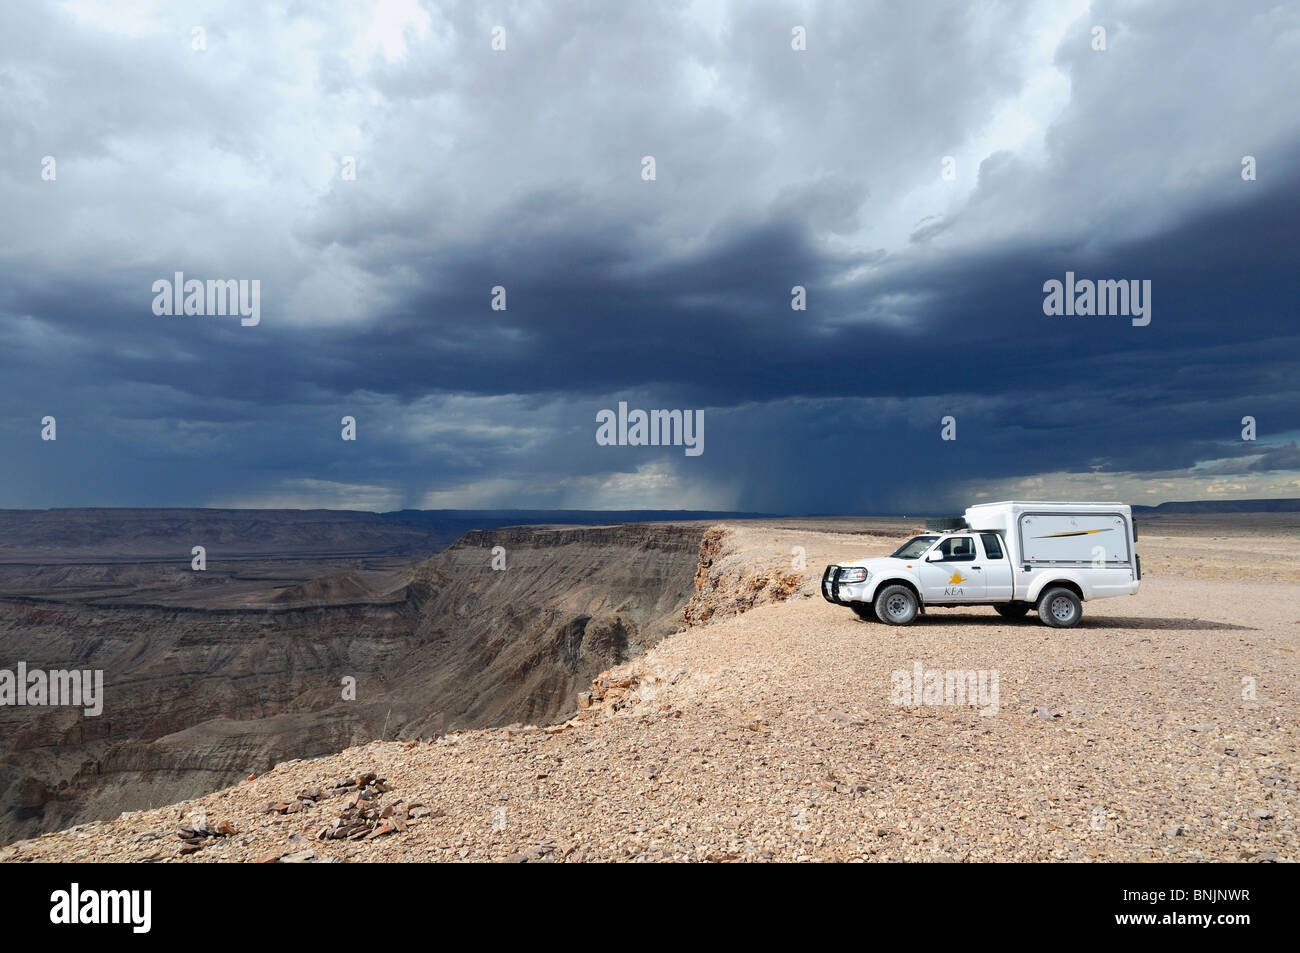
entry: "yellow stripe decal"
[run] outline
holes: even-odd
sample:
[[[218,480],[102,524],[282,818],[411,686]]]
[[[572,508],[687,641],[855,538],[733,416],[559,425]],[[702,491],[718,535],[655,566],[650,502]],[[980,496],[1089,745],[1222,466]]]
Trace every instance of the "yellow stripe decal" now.
[[[1095,530],[1067,532],[1052,534],[1048,534],[1045,536],[1035,537],[1038,538],[1046,538],[1067,537],[1085,535],[1098,533],[1106,531],[1110,531],[1110,529],[1093,529]]]

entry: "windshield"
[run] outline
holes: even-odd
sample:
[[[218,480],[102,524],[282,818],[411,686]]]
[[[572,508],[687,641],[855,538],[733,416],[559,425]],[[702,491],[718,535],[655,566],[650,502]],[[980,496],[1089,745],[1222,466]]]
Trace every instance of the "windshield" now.
[[[919,557],[923,553],[940,537],[936,535],[914,537],[892,554],[894,558],[910,559]]]

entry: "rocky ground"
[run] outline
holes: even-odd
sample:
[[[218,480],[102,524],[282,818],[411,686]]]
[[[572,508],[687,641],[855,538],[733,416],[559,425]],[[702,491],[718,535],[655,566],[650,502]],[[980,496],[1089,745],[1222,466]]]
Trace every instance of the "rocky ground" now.
[[[835,524],[784,522],[730,528],[716,535],[685,618],[694,625],[599,679],[564,723],[463,732],[428,741],[373,743],[319,759],[291,762],[204,798],[19,842],[0,852],[4,861],[122,861],[1061,860],[1295,861],[1300,854],[1296,812],[1300,579],[1262,554],[1296,540],[1143,535],[1139,547],[1147,574],[1140,596],[1086,603],[1084,624],[1072,631],[1046,629],[1032,618],[1011,624],[986,609],[934,610],[908,629],[866,622],[816,596],[816,581],[826,561],[889,552],[905,525],[878,537],[840,531]],[[998,672],[997,713],[959,705],[895,704],[893,674],[925,669]]]

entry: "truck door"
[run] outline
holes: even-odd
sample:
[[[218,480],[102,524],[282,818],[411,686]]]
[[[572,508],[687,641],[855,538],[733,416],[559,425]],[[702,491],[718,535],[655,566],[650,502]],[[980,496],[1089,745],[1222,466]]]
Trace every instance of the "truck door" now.
[[[974,535],[956,535],[943,539],[935,551],[931,552],[918,569],[926,603],[942,604],[946,602],[959,603],[985,600],[987,587],[984,575],[984,561],[979,555],[980,551]]]
[[[978,534],[984,550],[985,558],[983,562],[987,598],[991,601],[1010,601],[1013,597],[1013,571],[1003,541],[997,533],[985,532]]]

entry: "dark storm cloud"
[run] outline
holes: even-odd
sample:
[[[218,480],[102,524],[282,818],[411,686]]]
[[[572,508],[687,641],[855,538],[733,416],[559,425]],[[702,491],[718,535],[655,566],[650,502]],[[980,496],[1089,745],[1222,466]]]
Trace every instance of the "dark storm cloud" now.
[[[304,46],[292,8],[208,33],[232,65],[224,78],[185,50],[189,24],[170,20],[143,36],[120,36],[53,12],[25,13],[0,78],[10,92],[2,190],[26,227],[6,226],[0,270],[6,505],[322,501],[327,505],[687,505],[825,512],[956,504],[976,486],[1056,474],[1118,474],[1199,477],[1295,472],[1294,449],[1269,445],[1296,427],[1296,220],[1300,204],[1298,125],[1259,84],[1292,83],[1297,73],[1276,36],[1296,24],[1264,4],[1193,20],[1161,4],[1055,17],[1060,34],[1038,59],[1042,15],[1019,4],[974,11],[963,4],[919,12],[827,5],[795,19],[780,6],[612,10],[556,9],[510,21],[508,53],[487,51],[489,24],[471,5],[417,9],[380,38],[406,47],[358,50],[341,12]],[[623,399],[638,407],[707,407],[705,455],[594,446],[594,412]],[[151,314],[152,282],[179,269],[194,278],[261,277],[263,323]],[[1042,283],[1072,271],[1081,277],[1150,279],[1153,322],[1138,329],[1122,318],[1044,316]],[[1021,141],[960,164],[964,192],[939,192],[939,158],[1015,123],[999,112],[1009,100],[1047,121],[1039,148]],[[1052,69],[1069,78],[1067,100],[1050,110],[1037,101]],[[809,52],[789,51],[790,22],[810,23]],[[64,154],[57,184],[36,175],[44,153]],[[1243,449],[1241,416],[1257,417],[1262,446]],[[59,417],[57,446],[35,440],[43,414]],[[1110,50],[1088,48],[1091,23],[1110,23]],[[359,417],[358,445],[337,439],[342,414]],[[338,180],[339,156],[359,154],[357,182]],[[1241,181],[1240,156],[1259,152],[1257,182]],[[958,441],[939,441],[939,417],[958,417]],[[640,180],[640,156],[657,156],[659,180]],[[791,311],[791,286],[807,287],[808,311]],[[489,309],[493,286],[507,287],[508,311]],[[115,98],[94,75],[134,91]]]

